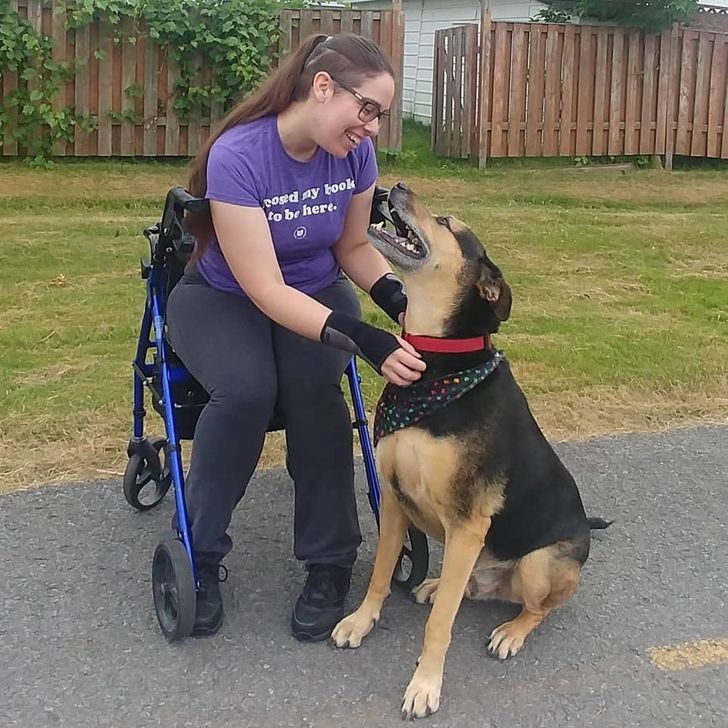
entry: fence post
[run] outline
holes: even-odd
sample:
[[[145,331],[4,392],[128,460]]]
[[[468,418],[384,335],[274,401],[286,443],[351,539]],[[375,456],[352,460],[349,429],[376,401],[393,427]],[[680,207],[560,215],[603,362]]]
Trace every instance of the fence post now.
[[[401,0],[393,0],[392,7],[391,58],[394,64],[400,86],[399,92],[395,94],[389,121],[388,147],[394,152],[402,152],[402,113],[404,66],[404,42],[405,30],[404,13]]]
[[[488,149],[487,121],[489,113],[490,89],[489,78],[490,72],[491,22],[491,5],[490,0],[481,0],[480,41],[479,76],[478,144],[478,168],[483,170],[486,166]]]

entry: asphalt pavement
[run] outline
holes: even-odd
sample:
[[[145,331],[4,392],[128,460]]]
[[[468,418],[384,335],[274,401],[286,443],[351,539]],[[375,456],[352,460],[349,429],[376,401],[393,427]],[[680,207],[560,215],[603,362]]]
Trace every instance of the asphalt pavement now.
[[[263,471],[256,475],[231,527],[236,547],[226,562],[231,575],[223,587],[227,621],[218,636],[168,644],[160,634],[152,605],[150,585],[151,558],[159,534],[169,526],[171,497],[150,513],[135,513],[125,502],[118,479],[38,489],[0,497],[0,728],[145,728],[149,726],[219,728],[306,726],[386,727],[400,725],[399,706],[419,653],[428,609],[397,590],[387,600],[381,622],[358,650],[338,651],[328,643],[300,644],[289,635],[290,611],[305,574],[291,554],[292,485],[285,472]],[[651,435],[617,436],[555,446],[579,484],[588,513],[616,520],[608,531],[596,533],[576,598],[544,621],[518,656],[504,663],[486,656],[486,638],[493,628],[518,612],[514,605],[465,601],[457,617],[447,658],[441,711],[422,722],[429,728],[584,726],[594,728],[728,727],[728,427],[708,427]],[[360,514],[365,538],[355,570],[349,604],[356,607],[366,589],[376,540],[376,527],[365,497],[366,483],[359,471]],[[434,547],[431,574],[436,575],[440,550]],[[661,662],[654,648],[665,648]]]

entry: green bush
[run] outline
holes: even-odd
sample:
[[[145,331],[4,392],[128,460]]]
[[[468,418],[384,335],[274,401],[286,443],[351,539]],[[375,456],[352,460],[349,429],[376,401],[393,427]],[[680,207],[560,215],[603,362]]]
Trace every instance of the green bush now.
[[[176,87],[175,108],[181,119],[193,117],[217,102],[228,108],[243,95],[255,88],[268,71],[274,58],[280,33],[279,14],[283,8],[304,6],[305,0],[133,0],[71,0],[65,19],[68,27],[82,28],[97,20],[112,31],[116,43],[135,43],[139,34],[122,31],[122,20],[131,18],[135,29],[145,33],[167,51],[170,62],[179,66],[180,76]],[[87,131],[93,128],[95,120],[75,113],[70,107],[53,110],[53,102],[73,70],[68,63],[58,63],[52,58],[53,39],[38,33],[11,8],[9,0],[0,0],[0,70],[20,73],[19,88],[6,94],[0,107],[0,143],[16,140],[29,158],[38,159],[50,157],[55,141],[73,141],[77,128]],[[214,68],[214,78],[207,85],[198,81],[202,59]],[[114,112],[114,118],[138,121],[132,108]],[[133,101],[134,87],[123,90],[128,100]],[[93,49],[97,58],[101,57],[101,49]]]

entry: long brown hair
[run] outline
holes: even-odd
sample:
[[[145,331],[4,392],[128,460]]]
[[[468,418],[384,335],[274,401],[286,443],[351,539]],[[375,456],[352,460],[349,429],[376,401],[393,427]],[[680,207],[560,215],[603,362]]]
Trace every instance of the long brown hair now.
[[[207,190],[207,163],[211,147],[220,135],[239,124],[250,122],[265,116],[280,113],[293,102],[306,100],[316,73],[326,71],[346,85],[357,87],[365,78],[387,73],[395,79],[395,72],[390,62],[379,47],[370,40],[352,33],[342,33],[332,36],[317,33],[306,38],[295,52],[286,57],[258,90],[242,100],[227,116],[217,131],[213,134],[199,151],[193,163],[188,189],[195,197],[204,197]],[[209,208],[201,212],[188,214],[188,226],[197,239],[193,258],[198,260],[208,245],[214,230]]]

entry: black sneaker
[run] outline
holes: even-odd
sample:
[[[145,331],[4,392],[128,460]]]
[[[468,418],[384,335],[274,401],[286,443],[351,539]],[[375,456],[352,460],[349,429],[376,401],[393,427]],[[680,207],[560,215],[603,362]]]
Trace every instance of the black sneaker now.
[[[309,567],[308,575],[301,594],[298,598],[294,607],[291,622],[293,636],[300,641],[319,641],[327,639],[336,625],[344,617],[344,601],[350,587],[351,568],[332,564],[314,564]]]
[[[222,598],[219,583],[226,581],[228,573],[226,568],[220,563],[200,559],[197,567],[199,582],[199,588],[196,594],[196,616],[192,636],[210,636],[216,633],[222,625],[224,615]]]

